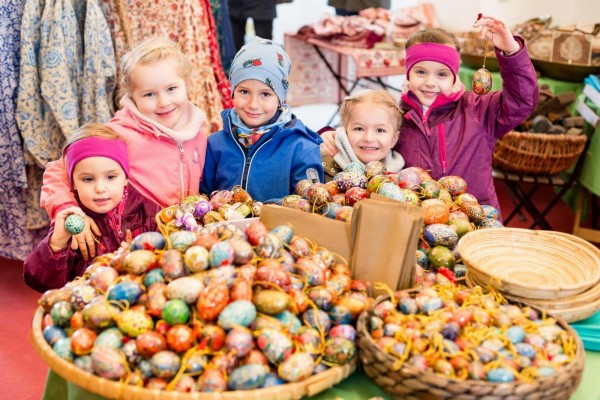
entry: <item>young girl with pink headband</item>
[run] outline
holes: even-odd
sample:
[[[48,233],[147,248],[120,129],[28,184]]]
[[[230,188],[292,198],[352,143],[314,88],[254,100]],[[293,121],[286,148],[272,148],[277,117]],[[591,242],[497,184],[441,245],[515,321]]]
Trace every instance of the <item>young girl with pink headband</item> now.
[[[481,35],[488,38],[495,48],[503,84],[502,90],[479,95],[472,91],[467,91],[457,76],[460,63],[460,46],[454,35],[441,29],[429,29],[413,33],[406,42],[406,72],[407,80],[401,99],[404,116],[399,139],[394,149],[403,156],[407,167],[420,167],[429,171],[434,180],[449,175],[457,175],[463,177],[467,183],[467,190],[477,198],[480,204],[487,204],[499,208],[492,175],[492,154],[495,142],[528,117],[538,103],[538,88],[536,74],[522,38],[512,35],[505,22],[492,16],[482,15],[474,25],[475,28],[482,28]],[[330,146],[332,134],[328,133],[321,135],[326,143],[321,149],[335,155],[335,150]]]
[[[127,145],[115,132],[106,125],[90,123],[78,129],[69,139],[63,151],[66,169],[72,192],[78,204],[58,211],[48,234],[24,260],[24,279],[28,286],[40,292],[50,289],[63,287],[67,282],[83,274],[92,259],[85,260],[79,251],[72,250],[69,244],[75,237],[66,230],[65,222],[70,215],[79,215],[89,225],[86,214],[95,221],[102,235],[97,241],[95,250],[98,255],[116,251],[126,239],[127,229],[134,235],[144,232],[156,230],[155,214],[162,208],[152,201],[145,198],[132,186],[128,184],[130,169]]]

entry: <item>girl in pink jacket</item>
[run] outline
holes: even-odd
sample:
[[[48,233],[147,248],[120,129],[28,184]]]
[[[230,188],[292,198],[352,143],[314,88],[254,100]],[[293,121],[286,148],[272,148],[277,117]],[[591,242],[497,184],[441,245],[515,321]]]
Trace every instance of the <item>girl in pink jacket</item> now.
[[[208,131],[207,118],[203,112],[188,101],[186,83],[192,71],[191,63],[174,42],[162,38],[153,38],[142,43],[128,52],[122,59],[120,89],[122,96],[120,102],[121,108],[107,125],[128,142],[128,154],[131,165],[129,181],[143,196],[165,207],[181,202],[184,197],[198,193],[205,159]],[[71,192],[64,162],[60,160],[48,163],[44,174],[41,198],[41,204],[53,220],[60,210],[77,205],[75,198]],[[90,221],[85,230],[76,236],[71,245],[73,249],[79,248],[84,258],[95,255],[94,238],[92,234],[101,235],[95,223]]]

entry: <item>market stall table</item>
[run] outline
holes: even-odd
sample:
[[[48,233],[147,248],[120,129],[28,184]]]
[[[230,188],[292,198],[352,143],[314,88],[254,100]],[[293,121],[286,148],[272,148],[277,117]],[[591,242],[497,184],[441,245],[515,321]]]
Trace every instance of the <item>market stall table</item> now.
[[[398,48],[386,49],[377,48],[367,49],[336,45],[326,40],[287,34],[285,38],[285,46],[291,60],[292,68],[289,78],[290,84],[287,102],[292,106],[320,103],[331,103],[340,104],[342,99],[356,88],[367,85],[396,90],[401,90],[389,84],[382,78],[405,74],[405,63],[404,52]]]

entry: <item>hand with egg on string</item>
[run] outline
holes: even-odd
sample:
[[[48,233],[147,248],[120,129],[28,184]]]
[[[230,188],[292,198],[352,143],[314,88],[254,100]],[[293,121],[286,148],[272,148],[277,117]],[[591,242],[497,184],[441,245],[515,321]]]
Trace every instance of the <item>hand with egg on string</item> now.
[[[474,28],[481,28],[480,37],[485,40],[487,36],[493,46],[502,51],[506,55],[510,55],[521,49],[519,44],[512,34],[506,23],[502,20],[495,17],[483,14],[479,15],[477,20],[473,25]]]

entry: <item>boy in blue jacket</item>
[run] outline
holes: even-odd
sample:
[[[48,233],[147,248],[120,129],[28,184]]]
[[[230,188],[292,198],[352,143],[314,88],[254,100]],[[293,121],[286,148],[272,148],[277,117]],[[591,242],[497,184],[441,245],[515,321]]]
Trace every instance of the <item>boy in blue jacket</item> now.
[[[203,178],[199,188],[201,192],[209,195],[216,190],[229,190],[238,185],[247,191],[257,202],[279,199],[294,192],[296,183],[302,179],[308,179],[316,183],[324,181],[320,150],[321,138],[295,117],[285,100],[289,83],[287,79],[291,68],[289,57],[281,45],[266,39],[256,38],[239,50],[231,65],[230,78],[234,108],[222,112],[224,126],[223,130],[209,136]]]

